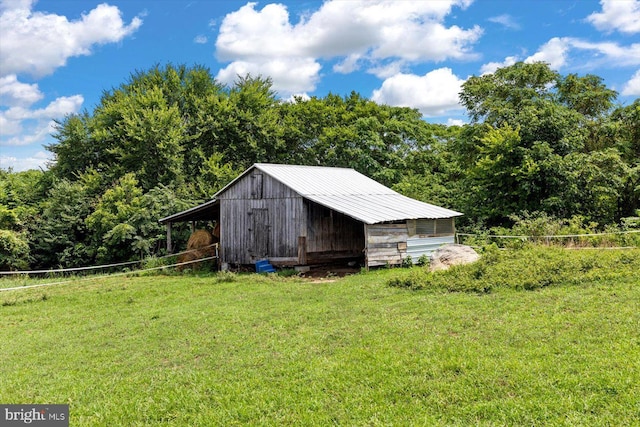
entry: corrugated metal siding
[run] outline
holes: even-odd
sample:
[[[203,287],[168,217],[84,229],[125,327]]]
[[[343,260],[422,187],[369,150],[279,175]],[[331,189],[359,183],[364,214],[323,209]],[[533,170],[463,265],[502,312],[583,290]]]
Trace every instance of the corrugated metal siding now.
[[[411,256],[414,263],[423,255],[427,255],[428,256],[442,245],[454,243],[454,235],[449,235],[451,236],[419,238],[409,238],[407,241],[407,248],[406,255]]]

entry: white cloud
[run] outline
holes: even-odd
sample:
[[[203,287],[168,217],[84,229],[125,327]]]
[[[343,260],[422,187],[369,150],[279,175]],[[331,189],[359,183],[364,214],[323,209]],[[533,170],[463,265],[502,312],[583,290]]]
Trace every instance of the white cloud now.
[[[497,69],[510,66],[515,64],[520,59],[516,56],[509,56],[502,62],[492,62],[482,65],[480,71],[482,75],[494,73]]]
[[[312,98],[311,97],[306,92],[302,93],[293,94],[288,98],[282,101],[288,103],[292,103],[305,102],[310,100]]]
[[[468,123],[461,119],[457,119],[449,118],[446,123],[447,126],[462,126],[466,124],[466,123]]]
[[[292,58],[284,60],[275,59],[258,62],[237,61],[233,62],[223,69],[219,70],[216,79],[225,84],[231,85],[236,81],[238,76],[243,76],[250,74],[253,76],[272,77],[273,81],[273,89],[283,96],[295,93],[315,90],[318,78],[318,73],[321,67],[319,63],[310,58]]]
[[[483,32],[478,26],[468,29],[444,25],[444,19],[455,7],[466,8],[471,0],[444,0],[435,2],[378,0],[374,1],[325,1],[317,11],[299,18],[299,22],[292,24],[286,5],[270,3],[260,10],[256,9],[256,3],[249,3],[224,17],[216,43],[216,55],[219,60],[232,62],[217,78],[227,78],[231,71],[242,69],[257,75],[268,69],[273,73],[268,75],[283,92],[290,93],[313,89],[320,73],[319,59],[337,59],[334,72],[349,73],[368,65],[371,73],[378,75],[384,67],[379,64],[389,62],[437,62],[449,59],[465,60],[477,57],[471,49]],[[274,69],[273,62],[284,66]],[[309,74],[313,69],[315,74]]]
[[[621,93],[622,95],[629,96],[640,96],[640,70],[638,70],[625,85]]]
[[[208,41],[208,37],[204,35],[199,35],[194,38],[194,43],[199,44],[206,44]]]
[[[570,47],[570,39],[554,37],[545,44],[534,54],[525,59],[525,63],[541,62],[545,62],[549,64],[552,69],[558,70],[567,63],[567,57]]]
[[[362,59],[363,55],[356,53],[349,55],[342,61],[334,65],[333,68],[334,71],[343,74],[348,74],[352,72],[357,71],[360,67],[359,63]]]
[[[11,146],[20,146],[27,145],[44,141],[53,130],[54,119],[59,119],[69,114],[73,114],[78,112],[84,100],[81,95],[76,95],[69,97],[61,97],[56,99],[50,103],[44,108],[40,109],[31,109],[19,106],[0,111],[0,145]]]
[[[49,155],[43,151],[39,151],[30,156],[19,158],[11,156],[0,155],[0,169],[7,169],[12,168],[14,172],[18,172],[33,169],[46,169],[49,163],[51,163],[53,159]]]
[[[526,63],[539,62],[545,62],[550,64],[551,68],[557,70],[565,66],[576,65],[576,60],[571,61],[570,55],[571,51],[577,51],[590,52],[590,56],[585,57],[581,57],[579,66],[582,68],[594,68],[598,66],[620,67],[640,64],[640,43],[635,43],[628,46],[623,46],[614,42],[591,42],[576,38],[566,37],[554,37],[546,43],[534,54],[525,59]]]
[[[424,116],[433,116],[442,115],[449,111],[461,109],[458,96],[464,81],[453,74],[452,70],[448,68],[441,68],[432,71],[422,76],[401,73],[387,79],[383,83],[381,87],[373,92],[372,100],[382,104],[415,108],[419,109]]]
[[[0,78],[0,106],[29,106],[42,99],[44,96],[39,89],[37,84],[27,84],[19,82],[15,74],[10,74]]]
[[[614,31],[618,31],[623,33],[632,34],[640,32],[640,1],[636,0],[601,0],[602,12],[589,15],[586,20],[595,26],[599,30],[609,33]]]
[[[43,12],[31,12],[32,1],[4,1],[0,10],[0,26],[3,30],[2,43],[0,43],[0,59],[3,75],[27,73],[37,77],[50,74],[57,68],[65,65],[68,58],[76,56],[89,55],[94,45],[117,42],[136,31],[143,22],[137,16],[128,25],[123,22],[120,11],[117,7],[102,3],[76,21],[70,21],[64,16]]]
[[[45,98],[37,83],[26,83],[19,81],[19,74],[29,74],[37,78],[53,73],[59,67],[64,66],[70,57],[89,55],[94,46],[109,43],[118,42],[138,29],[143,22],[137,16],[128,25],[123,21],[119,8],[103,3],[82,15],[80,19],[69,21],[67,17],[45,12],[32,11],[33,0],[1,0],[0,5],[0,27],[2,31],[2,39],[0,43],[0,107],[0,146],[25,146],[45,142],[54,129],[54,121],[79,111],[84,100],[82,95],[63,96],[48,101],[43,108],[33,107]],[[1,164],[9,163],[18,170],[31,167],[35,164],[41,165],[44,160],[36,158],[20,159],[5,155]]]
[[[507,14],[502,14],[502,15],[491,17],[488,20],[491,22],[500,24],[509,29],[517,30],[520,29],[520,24],[518,24],[516,20],[511,16]]]
[[[372,67],[367,70],[368,73],[372,74],[381,79],[385,79],[393,76],[402,72],[406,65],[406,61],[398,60],[389,63],[375,66]]]
[[[617,66],[623,66],[636,65],[640,64],[640,43],[634,43],[627,47],[611,42],[601,42],[597,43],[589,42],[578,39],[568,39],[570,43],[571,47],[578,49],[592,51],[595,56],[592,60],[594,62],[608,64],[614,64]]]

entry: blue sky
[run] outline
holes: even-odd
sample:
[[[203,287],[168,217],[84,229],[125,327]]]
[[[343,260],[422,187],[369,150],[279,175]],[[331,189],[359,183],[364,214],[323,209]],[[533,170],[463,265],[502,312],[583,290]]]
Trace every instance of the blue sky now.
[[[640,0],[546,0],[510,1],[506,0],[360,1],[355,0],[256,2],[237,1],[113,0],[105,2],[89,0],[0,0],[0,167],[17,171],[45,166],[51,155],[42,146],[51,143],[52,121],[85,110],[92,112],[103,93],[125,82],[133,72],[169,63],[207,66],[220,82],[231,85],[236,76],[248,73],[271,77],[281,99],[288,99],[293,95],[324,96],[330,92],[342,95],[355,91],[377,102],[418,108],[429,122],[459,124],[468,121],[456,98],[461,85],[469,76],[492,72],[498,67],[521,61],[544,61],[563,74],[597,74],[611,88],[619,92],[618,102],[626,106],[640,96]]]

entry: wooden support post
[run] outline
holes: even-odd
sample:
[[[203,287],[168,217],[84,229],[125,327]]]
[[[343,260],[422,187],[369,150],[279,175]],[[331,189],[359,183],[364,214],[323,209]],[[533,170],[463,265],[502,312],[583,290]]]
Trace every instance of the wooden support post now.
[[[365,268],[368,273],[369,270],[369,234],[369,230],[368,226],[365,222],[363,225],[364,229],[364,247]]]
[[[190,224],[191,228],[191,232],[192,234],[195,233],[196,228],[195,221],[191,221]]]
[[[306,236],[299,236],[298,239],[298,264],[302,265],[306,265],[307,263],[307,251]]]
[[[173,223],[169,222],[166,224],[167,250],[167,254],[171,254],[173,249],[172,246],[172,238],[171,240],[172,234],[172,224]]]

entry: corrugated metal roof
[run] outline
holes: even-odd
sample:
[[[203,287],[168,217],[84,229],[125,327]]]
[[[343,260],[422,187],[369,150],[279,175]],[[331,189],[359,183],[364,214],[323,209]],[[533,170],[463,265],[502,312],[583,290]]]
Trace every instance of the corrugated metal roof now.
[[[199,205],[178,213],[166,217],[157,221],[161,224],[164,224],[170,222],[193,221],[202,220],[211,220],[217,213],[219,216],[219,200],[213,199]]]
[[[247,170],[242,176],[254,167],[276,179],[306,198],[329,208],[345,214],[353,218],[368,224],[373,224],[383,222],[425,218],[431,219],[456,217],[464,214],[458,212],[409,198],[400,194],[352,169],[327,167],[288,165],[257,163]],[[225,191],[228,186],[217,194]]]

